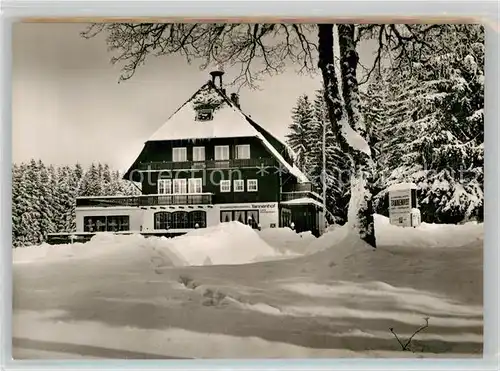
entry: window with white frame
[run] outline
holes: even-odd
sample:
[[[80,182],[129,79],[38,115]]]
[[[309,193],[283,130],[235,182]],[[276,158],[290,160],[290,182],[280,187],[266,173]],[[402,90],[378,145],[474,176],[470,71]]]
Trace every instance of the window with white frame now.
[[[175,162],[180,162],[187,161],[187,148],[185,147],[177,147],[172,149],[172,161]]]
[[[187,179],[173,179],[173,194],[183,194],[187,193]]]
[[[122,231],[128,231],[129,229],[129,217],[128,215],[126,216],[108,216],[106,217],[107,223],[107,231],[113,231],[111,232]]]
[[[125,231],[129,230],[129,215],[109,215],[107,216],[84,216],[84,232],[102,232],[106,231],[110,232]]]
[[[193,161],[204,161],[205,159],[205,147],[203,146],[196,146],[194,147],[193,148]]]
[[[157,184],[158,188],[158,194],[171,194],[172,184],[172,180],[170,179],[159,179]]]
[[[245,144],[241,145],[236,145],[236,159],[250,159],[250,145],[248,144]]]
[[[234,180],[234,186],[233,184],[234,192],[244,192],[244,180],[240,179],[238,180]]]
[[[188,180],[188,193],[202,193],[202,178],[191,178],[189,179]]]
[[[84,219],[84,232],[102,232],[106,231],[106,216],[85,216]]]
[[[232,191],[231,190],[231,181],[229,180],[221,180],[220,183],[220,192],[224,192],[224,193]]]
[[[229,146],[225,145],[227,146],[215,146],[215,159],[216,161],[223,160],[229,160]]]
[[[247,191],[250,192],[254,192],[258,191],[258,180],[256,179],[248,179],[247,182]]]

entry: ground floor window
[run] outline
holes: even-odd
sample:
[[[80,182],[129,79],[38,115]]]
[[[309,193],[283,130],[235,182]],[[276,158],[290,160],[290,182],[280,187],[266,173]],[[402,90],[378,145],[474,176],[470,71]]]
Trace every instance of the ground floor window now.
[[[193,211],[189,213],[189,224],[191,228],[206,228],[206,212],[204,211]]]
[[[189,228],[189,222],[188,213],[184,211],[177,211],[172,213],[172,228],[179,229],[184,229]]]
[[[188,211],[164,212],[158,212],[154,214],[155,228],[156,230],[165,229],[165,230],[172,229],[183,229],[206,228],[206,212],[201,210],[195,210],[197,211],[186,212]]]
[[[258,224],[259,222],[259,214],[258,210],[248,210],[246,216],[246,221],[248,222],[246,223],[251,225],[255,223]]]
[[[259,210],[231,210],[229,211],[221,211],[220,217],[220,221],[223,222],[237,221],[241,223],[250,225],[256,228],[259,223]]]
[[[171,213],[167,212],[159,212],[154,214],[155,222],[155,229],[170,229],[172,224],[171,221]]]
[[[130,230],[129,220],[129,216],[117,215],[119,216],[88,216],[84,217],[84,232],[103,232],[107,231],[109,232],[126,231]]]
[[[223,222],[229,222],[233,220],[233,212],[231,211],[221,211],[221,217],[220,221]]]
[[[319,213],[316,207],[309,205],[303,205],[290,208],[291,212],[291,221],[289,227],[291,228],[293,222],[293,228],[296,232],[300,232],[311,231],[314,235],[318,234],[320,223]]]
[[[291,212],[289,209],[283,208],[281,211],[281,215],[280,226],[283,227],[290,227],[292,217]]]
[[[245,224],[246,220],[246,211],[242,210],[235,210],[234,213],[234,219],[232,220],[235,220],[241,223]]]
[[[129,229],[129,216],[108,216],[107,219],[107,231],[114,231],[112,232],[121,231],[128,231]]]

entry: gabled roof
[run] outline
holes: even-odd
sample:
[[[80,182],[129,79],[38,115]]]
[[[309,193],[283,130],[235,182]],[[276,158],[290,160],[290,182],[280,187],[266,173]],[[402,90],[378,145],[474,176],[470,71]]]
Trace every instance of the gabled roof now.
[[[256,130],[249,124],[241,113],[225,95],[210,81],[204,85],[187,101],[150,137],[148,141],[154,141],[190,139],[201,139],[242,137],[251,137],[256,135]],[[207,101],[212,102],[216,107],[212,120],[200,122],[196,120],[196,110],[195,112],[196,101]]]
[[[290,164],[287,160],[294,157],[293,152],[288,146],[256,123],[231,101],[221,89],[217,88],[213,82],[209,81],[205,84],[175,112],[165,122],[147,141],[143,150],[134,163],[123,177],[127,179],[131,171],[138,166],[148,142],[179,140],[189,140],[218,138],[257,137],[282,166],[290,173],[296,177],[299,183],[309,182],[308,178],[294,165]],[[210,105],[214,110],[212,121],[196,121],[196,105]]]

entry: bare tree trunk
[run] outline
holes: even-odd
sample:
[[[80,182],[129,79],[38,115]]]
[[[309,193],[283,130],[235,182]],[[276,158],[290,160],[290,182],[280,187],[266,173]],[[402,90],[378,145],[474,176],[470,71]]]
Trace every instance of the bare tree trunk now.
[[[321,71],[323,80],[324,94],[325,102],[327,107],[328,117],[340,146],[341,150],[348,154],[349,146],[342,134],[341,121],[343,117],[343,111],[342,104],[337,77],[335,71],[333,42],[334,44],[333,31],[333,24],[319,24],[318,43],[319,58],[318,65]]]
[[[372,194],[373,174],[373,162],[370,154],[360,151],[350,151],[354,161],[354,172],[351,178],[351,197],[348,216],[350,221],[359,232],[362,239],[373,247],[376,247],[376,243],[373,214]],[[368,143],[368,137],[365,123],[359,109],[360,100],[358,83],[356,73],[359,57],[356,49],[355,32],[355,24],[340,24],[338,30],[342,87],[342,92],[349,125],[356,132]]]
[[[356,48],[356,43],[354,39],[355,25],[351,24],[341,24],[337,26],[338,31],[340,58],[340,64],[342,84],[342,92],[348,121],[350,126],[366,139],[366,128],[363,120],[359,112],[359,90],[356,72],[358,64],[359,58]]]
[[[354,38],[354,25],[347,25],[347,29],[339,31],[341,58],[341,71],[343,91],[341,95],[335,70],[334,57],[334,40],[332,24],[319,24],[318,41],[319,60],[318,65],[322,73],[324,89],[324,96],[327,108],[329,120],[340,147],[343,152],[349,155],[353,162],[351,168],[353,172],[351,179],[351,199],[349,204],[348,221],[358,233],[360,238],[372,246],[376,247],[373,218],[372,197],[369,187],[371,180],[371,157],[361,150],[349,144],[348,133],[345,126],[352,128],[365,139],[366,129],[362,130],[364,125],[358,110],[359,103],[358,90],[358,83],[356,79],[356,69],[358,61]],[[344,118],[342,97],[344,101],[346,114]]]
[[[327,124],[326,120],[321,120],[323,121],[322,126],[322,182],[323,212],[323,217],[326,218],[326,212],[327,208],[326,203],[327,181],[326,162],[326,138]],[[322,222],[323,224],[322,228],[326,227],[325,218]]]

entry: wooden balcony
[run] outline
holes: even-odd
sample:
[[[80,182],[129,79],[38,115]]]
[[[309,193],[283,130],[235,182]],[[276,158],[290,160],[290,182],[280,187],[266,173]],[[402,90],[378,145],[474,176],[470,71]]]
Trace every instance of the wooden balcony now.
[[[112,207],[121,206],[136,207],[147,206],[170,205],[208,205],[212,204],[212,193],[197,193],[195,194],[161,194],[151,195],[129,196],[100,196],[78,197],[76,200],[76,207]]]
[[[159,171],[166,170],[209,169],[220,169],[243,168],[252,168],[264,166],[269,167],[275,167],[279,166],[277,161],[272,158],[261,158],[257,159],[239,159],[217,160],[195,161],[185,161],[177,162],[169,161],[157,162],[139,163],[139,171]]]

